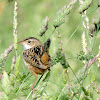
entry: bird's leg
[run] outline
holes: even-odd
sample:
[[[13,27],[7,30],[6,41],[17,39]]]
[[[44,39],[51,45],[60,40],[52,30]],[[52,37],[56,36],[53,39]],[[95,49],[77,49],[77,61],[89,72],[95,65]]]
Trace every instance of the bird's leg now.
[[[32,91],[33,89],[33,93],[35,93],[34,86],[38,78],[38,76],[35,72],[34,77],[35,75],[35,80],[31,88]]]
[[[31,73],[35,76],[35,80],[31,88],[32,91],[33,89],[33,93],[35,93],[34,88],[34,86],[38,78],[38,74],[36,74],[31,68],[29,69]]]

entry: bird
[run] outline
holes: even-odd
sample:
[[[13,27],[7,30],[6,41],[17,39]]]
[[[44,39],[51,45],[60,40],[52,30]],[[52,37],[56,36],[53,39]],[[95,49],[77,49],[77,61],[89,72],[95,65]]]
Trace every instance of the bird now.
[[[49,38],[47,40],[43,45],[40,40],[34,37],[29,37],[27,38],[26,38],[22,41],[18,42],[18,44],[22,44],[23,45],[23,49],[24,49],[22,54],[25,65],[26,65],[31,73],[35,76],[35,80],[31,88],[31,91],[32,89],[34,94],[34,86],[38,78],[38,74],[41,75],[43,75],[47,70],[51,70],[50,69],[52,62],[51,58],[49,54],[49,50],[51,41]]]

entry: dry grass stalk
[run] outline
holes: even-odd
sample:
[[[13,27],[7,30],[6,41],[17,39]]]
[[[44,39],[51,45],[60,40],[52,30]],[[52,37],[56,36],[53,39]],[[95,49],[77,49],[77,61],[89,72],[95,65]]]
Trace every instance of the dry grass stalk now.
[[[0,66],[2,66],[8,57],[9,53],[13,50],[14,46],[14,44],[13,44],[8,47],[10,48],[8,48],[4,51],[5,52],[1,54],[0,57]]]

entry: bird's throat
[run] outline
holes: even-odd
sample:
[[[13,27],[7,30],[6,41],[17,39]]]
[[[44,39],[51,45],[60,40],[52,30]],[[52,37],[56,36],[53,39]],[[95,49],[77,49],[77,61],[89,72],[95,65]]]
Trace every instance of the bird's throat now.
[[[23,47],[24,51],[25,50],[32,48],[31,46],[24,44]]]

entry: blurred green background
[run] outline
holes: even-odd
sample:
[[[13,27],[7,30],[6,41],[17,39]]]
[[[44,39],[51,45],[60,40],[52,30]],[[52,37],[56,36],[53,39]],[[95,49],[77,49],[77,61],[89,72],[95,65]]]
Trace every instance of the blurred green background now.
[[[53,24],[53,19],[55,18],[56,14],[56,12],[64,6],[64,5],[69,3],[71,1],[69,0],[18,0],[18,41],[25,39],[23,38],[31,37],[35,37],[39,39],[44,43],[53,30],[54,29]],[[73,10],[70,14],[66,16],[66,21],[59,29],[61,35],[61,39],[63,44],[63,47],[66,57],[71,59],[68,60],[68,62],[76,74],[78,70],[82,68],[83,64],[78,60],[75,58],[77,55],[82,49],[81,40],[81,36],[84,30],[84,28],[81,23],[82,19],[81,15],[78,12],[79,3],[78,1]],[[7,0],[4,0],[0,1],[0,54],[13,43],[13,16],[14,2],[8,2]],[[51,68],[51,72],[50,81],[55,82],[53,83],[50,82],[49,82],[47,87],[46,88],[46,89],[49,95],[50,94],[54,95],[58,91],[60,87],[55,84],[54,83],[56,83],[62,86],[62,75],[63,69],[61,65],[59,63]],[[42,21],[47,15],[50,19],[49,24],[49,29],[43,37],[39,37],[38,33],[41,25]],[[59,47],[57,35],[57,32],[56,32],[49,38],[51,38],[51,42],[50,53],[51,56],[55,54],[56,51]],[[12,57],[15,56],[15,50],[13,50],[9,56],[5,64],[5,69],[6,71],[10,71],[11,69]],[[96,81],[98,86],[100,86],[100,77],[99,72],[100,74],[100,67],[99,69],[96,65],[92,67],[96,76]],[[93,53],[96,54],[98,53],[98,47],[100,43],[99,41],[100,39],[100,35],[98,35],[95,43]],[[25,66],[22,58],[21,56],[20,67],[20,72],[23,72],[28,73],[28,69]],[[98,3],[98,0],[94,0],[93,5],[87,10],[87,14],[88,13],[94,9],[95,9]],[[89,19],[89,23],[91,24],[92,19],[95,15],[96,11],[94,11],[88,15]],[[74,35],[70,40],[67,45],[65,45],[71,35],[78,26],[80,23],[81,25],[80,26]],[[18,45],[18,55],[22,55],[22,53],[23,49],[21,45]],[[34,79],[34,76],[32,76],[27,82],[27,84],[29,84],[33,83]],[[69,72],[70,80],[74,76],[70,69]],[[28,93],[30,91],[29,89]]]

